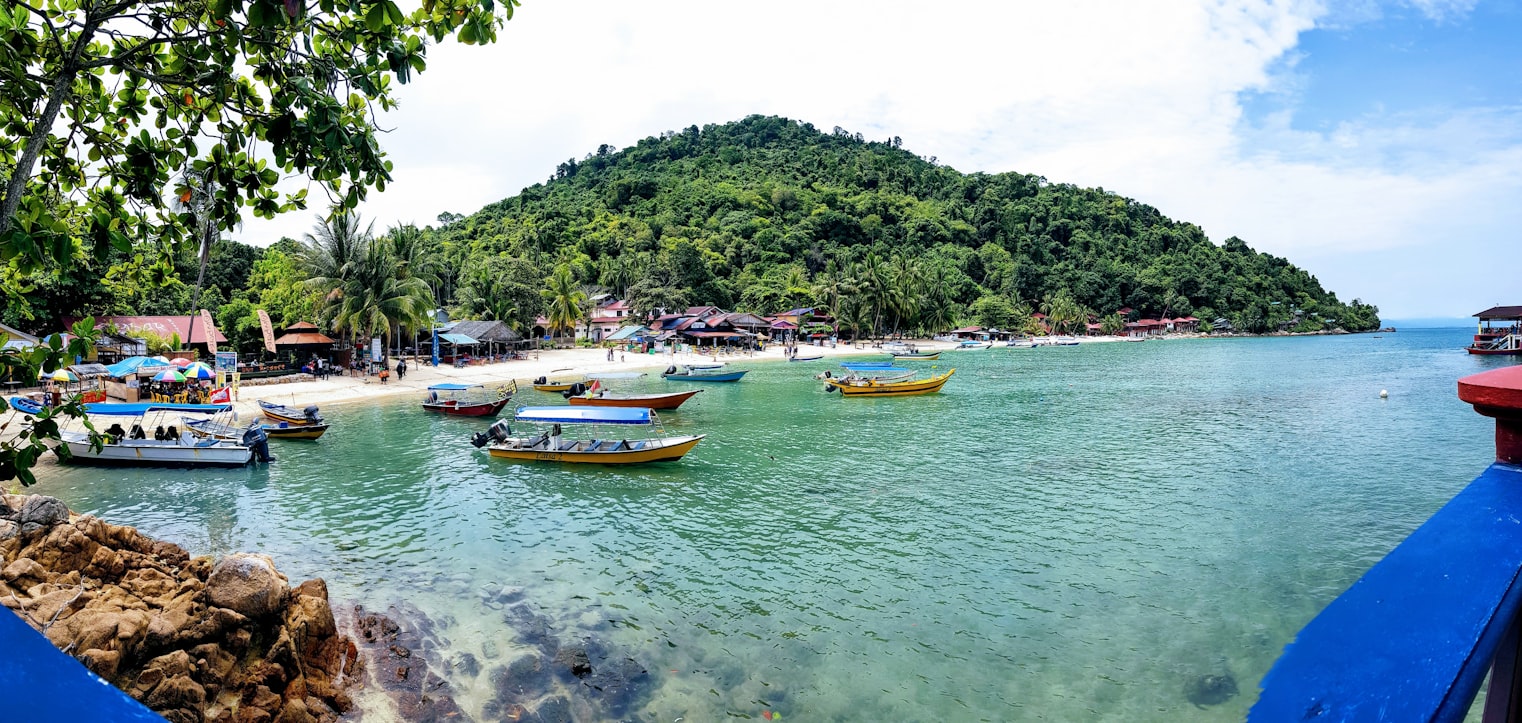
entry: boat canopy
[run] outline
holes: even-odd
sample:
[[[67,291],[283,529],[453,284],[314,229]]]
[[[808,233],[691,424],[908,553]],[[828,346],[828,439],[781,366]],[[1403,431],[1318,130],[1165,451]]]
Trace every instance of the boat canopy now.
[[[469,389],[480,386],[482,386],[477,384],[451,383],[433,384],[427,388],[428,390],[451,391],[457,391]]]
[[[891,369],[895,368],[895,362],[845,362],[840,364],[841,367],[854,370],[875,369]]]
[[[543,407],[520,407],[515,414],[517,421],[545,423],[576,424],[624,424],[639,425],[652,423],[652,414],[649,408],[623,407],[590,407],[547,406]]]
[[[204,413],[209,414],[225,412],[232,409],[232,404],[184,404],[162,403],[92,403],[84,405],[84,410],[87,414],[113,416],[142,416],[150,412]]]

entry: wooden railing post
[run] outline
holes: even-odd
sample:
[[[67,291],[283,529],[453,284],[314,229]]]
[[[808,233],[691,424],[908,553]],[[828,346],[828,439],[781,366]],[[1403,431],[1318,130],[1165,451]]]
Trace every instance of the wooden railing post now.
[[[1473,405],[1478,413],[1495,419],[1495,452],[1498,463],[1522,464],[1522,366],[1511,366],[1465,377],[1458,382],[1458,394],[1460,399]],[[1522,663],[1522,621],[1512,620],[1508,634],[1497,652],[1492,665],[1483,718],[1486,723],[1522,723]]]

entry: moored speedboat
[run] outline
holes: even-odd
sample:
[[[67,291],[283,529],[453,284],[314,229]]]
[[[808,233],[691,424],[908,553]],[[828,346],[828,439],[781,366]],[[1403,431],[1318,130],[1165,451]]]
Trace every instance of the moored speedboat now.
[[[893,379],[878,379],[853,376],[840,379],[827,379],[826,383],[829,387],[841,392],[843,396],[876,397],[909,396],[937,393],[955,372],[954,368],[940,375],[921,380]]]
[[[658,436],[630,440],[627,431],[620,431],[602,438],[566,439],[562,434],[562,425],[600,425],[608,429],[630,430],[635,427],[651,427],[659,425],[654,412],[647,408],[522,407],[515,414],[515,421],[526,424],[549,425],[549,429],[537,435],[515,437],[506,420],[497,421],[486,432],[473,435],[472,444],[478,448],[485,447],[492,456],[523,461],[546,461],[572,463],[629,464],[679,460],[706,435]]]
[[[682,365],[680,369],[676,366],[670,366],[661,376],[667,380],[680,381],[715,382],[734,382],[740,380],[749,370],[729,371],[722,371],[722,364],[717,366],[687,365]]]
[[[448,415],[482,417],[496,416],[505,406],[517,388],[513,381],[490,388],[480,384],[446,383],[428,386],[428,394],[422,404],[424,410],[442,413]]]
[[[659,394],[619,395],[600,390],[589,392],[585,395],[573,395],[568,397],[569,405],[577,406],[643,408],[659,410],[676,410],[682,403],[704,390],[697,389],[685,391]]]
[[[216,416],[231,411],[231,405],[200,405],[180,404],[160,405],[150,404],[86,404],[86,410],[99,433],[101,418],[115,418],[111,426],[93,440],[87,431],[72,429],[60,431],[60,437],[68,451],[70,462],[92,464],[202,467],[207,466],[237,467],[256,461],[271,462],[266,436],[258,424],[242,428],[237,439],[200,438],[188,430],[181,432],[174,422],[187,413],[209,414],[206,420],[230,427]],[[154,439],[147,438],[145,428],[156,424]],[[131,432],[119,427],[122,420],[131,422]],[[164,415],[172,415],[167,426]],[[100,441],[100,449],[95,448],[95,441]]]
[[[571,377],[553,378],[542,376],[532,381],[532,388],[537,391],[546,392],[564,392],[570,390],[575,384],[585,384],[589,380],[583,375],[576,375]]]
[[[299,410],[292,407],[277,404],[259,399],[258,403],[264,416],[278,423],[284,423],[288,425],[311,425],[324,424],[317,405],[311,405]]]

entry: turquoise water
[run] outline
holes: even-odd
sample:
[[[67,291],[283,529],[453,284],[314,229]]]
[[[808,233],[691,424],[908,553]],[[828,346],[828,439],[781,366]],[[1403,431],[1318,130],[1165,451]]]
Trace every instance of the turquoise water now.
[[[489,671],[523,645],[479,590],[513,586],[564,635],[595,634],[630,653],[651,675],[633,716],[643,720],[714,720],[779,712],[785,720],[1016,720],[1219,721],[1241,719],[1255,697],[1256,684],[1298,628],[1485,467],[1492,457],[1491,423],[1455,398],[1456,378],[1504,363],[1463,354],[1467,330],[1424,330],[1374,336],[1178,341],[946,353],[936,366],[958,371],[937,397],[861,400],[826,394],[812,376],[836,363],[757,363],[741,384],[711,386],[667,420],[669,430],[710,435],[681,463],[643,468],[576,468],[490,459],[467,443],[484,422],[423,414],[412,399],[324,409],[336,426],[319,443],[274,442],[280,460],[268,468],[226,472],[53,468],[35,491],[59,495],[73,507],[181,544],[195,553],[266,551],[294,579],[324,576],[335,598],[379,608],[404,600],[439,621],[446,657],[468,652],[482,660],[483,672],[452,676],[461,704],[475,716],[492,694]],[[1195,706],[1184,695],[1190,680],[1205,674],[1232,674],[1242,693],[1219,705]],[[621,386],[630,391],[679,388],[656,377]],[[560,401],[526,390],[523,403]]]

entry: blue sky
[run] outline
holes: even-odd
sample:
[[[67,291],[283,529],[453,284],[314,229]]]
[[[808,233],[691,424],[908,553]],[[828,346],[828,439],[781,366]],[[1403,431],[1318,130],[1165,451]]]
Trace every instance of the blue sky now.
[[[1495,303],[1522,303],[1522,285],[1506,270],[1522,224],[1522,41],[1522,0],[1087,0],[1041,1],[774,0],[763,5],[689,0],[526,0],[496,46],[431,48],[427,73],[401,91],[402,107],[382,120],[393,129],[382,141],[396,165],[396,182],[363,208],[381,227],[398,222],[431,223],[441,211],[469,213],[548,177],[557,164],[607,143],[622,147],[665,130],[731,121],[752,113],[780,115],[880,138],[901,136],[906,148],[963,171],[1036,173],[1056,181],[1099,187],[1151,204],[1175,219],[1198,223],[1217,244],[1233,235],[1306,268],[1343,299],[1362,298],[1390,317],[1466,316]],[[249,222],[242,238],[262,244],[310,229],[312,217]]]

